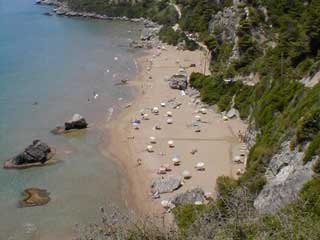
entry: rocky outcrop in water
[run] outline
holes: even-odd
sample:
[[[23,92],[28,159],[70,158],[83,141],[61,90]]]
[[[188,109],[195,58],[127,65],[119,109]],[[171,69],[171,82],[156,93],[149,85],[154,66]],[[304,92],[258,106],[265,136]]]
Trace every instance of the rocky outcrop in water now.
[[[297,198],[298,194],[302,187],[304,183],[305,183],[312,178],[312,161],[304,165],[302,160],[305,153],[300,152],[296,149],[291,152],[288,141],[282,145],[282,149],[278,154],[274,155],[270,162],[266,173],[267,183],[262,190],[254,202],[254,205],[257,210],[261,212],[272,212],[285,204],[289,203]]]
[[[88,124],[85,119],[85,118],[78,114],[74,114],[72,118],[72,119],[65,123],[65,129],[66,131],[74,129],[83,129],[87,128]]]
[[[32,144],[27,147],[24,151],[13,158],[5,162],[4,168],[20,168],[38,165],[42,165],[44,164],[52,158],[53,154],[53,153],[50,147],[45,143],[39,140],[34,140]]]

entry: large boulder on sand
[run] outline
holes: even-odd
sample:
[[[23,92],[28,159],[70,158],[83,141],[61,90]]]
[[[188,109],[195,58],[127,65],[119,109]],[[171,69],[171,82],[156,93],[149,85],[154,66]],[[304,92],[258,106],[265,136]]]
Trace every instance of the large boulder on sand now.
[[[167,177],[162,177],[157,179],[152,182],[151,187],[153,193],[159,193],[157,194],[165,193],[169,193],[174,191],[178,189],[182,184],[182,178],[179,176],[165,176]]]
[[[72,119],[67,122],[65,122],[65,130],[78,129],[82,129],[87,128],[88,124],[85,119],[84,117],[83,117],[79,114],[74,114],[72,118]]]
[[[204,192],[201,188],[196,188],[191,190],[190,190],[180,194],[175,197],[172,201],[172,203],[176,206],[184,205],[189,204],[194,204],[197,202],[203,202],[205,193]]]
[[[186,90],[188,86],[188,77],[186,73],[181,73],[175,74],[169,79],[169,84],[170,88],[175,89],[182,90]]]
[[[25,166],[25,167],[29,166],[33,166],[37,164],[41,165],[47,162],[53,155],[53,153],[50,147],[45,143],[39,140],[34,140],[32,144],[28,146],[25,150],[13,158],[5,162],[4,168],[17,168]]]

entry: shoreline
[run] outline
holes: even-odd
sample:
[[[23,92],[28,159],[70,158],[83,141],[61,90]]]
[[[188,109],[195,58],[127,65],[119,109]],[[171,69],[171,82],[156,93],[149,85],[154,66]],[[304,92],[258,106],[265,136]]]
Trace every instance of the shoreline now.
[[[199,50],[193,52],[187,51],[179,51],[173,47],[161,44],[167,49],[162,51],[158,57],[159,49],[146,50],[146,54],[137,58],[139,70],[131,85],[137,89],[137,96],[133,99],[132,104],[128,109],[124,107],[111,122],[106,125],[108,141],[104,143],[101,149],[105,156],[115,161],[118,165],[123,176],[122,195],[129,210],[133,210],[139,216],[154,215],[158,216],[165,213],[159,201],[169,199],[176,195],[199,186],[214,195],[215,181],[217,177],[223,175],[236,177],[236,173],[239,168],[244,169],[244,164],[234,164],[233,159],[240,151],[241,146],[235,133],[239,131],[245,131],[246,125],[240,120],[230,120],[226,122],[222,120],[221,114],[217,113],[210,109],[208,113],[202,117],[217,123],[202,124],[205,131],[198,133],[191,132],[187,127],[177,126],[175,122],[185,122],[187,118],[191,119],[194,115],[194,110],[200,106],[189,103],[193,97],[187,96],[182,97],[179,90],[172,90],[163,79],[177,72],[181,64],[187,67],[188,76],[194,71],[202,71],[205,63],[203,52]],[[161,200],[151,199],[150,190],[151,181],[160,176],[155,173],[157,168],[164,163],[170,162],[171,155],[179,151],[185,160],[179,168],[174,168],[170,175],[178,175],[185,168],[191,171],[193,175],[197,175],[186,181],[182,188],[175,192],[161,195]],[[134,130],[130,124],[131,120],[138,117],[141,108],[159,106],[161,99],[167,98],[176,97],[183,102],[181,106],[186,109],[172,110],[174,123],[168,131],[162,116],[169,108],[164,109],[160,108],[160,116],[150,115],[150,120],[142,122],[140,130]],[[199,158],[206,163],[206,171],[199,174],[192,168],[195,158],[186,152],[185,148],[189,149],[194,143],[199,149]],[[146,153],[145,147],[151,134],[157,135],[157,139],[161,148],[153,153]],[[174,141],[178,143],[174,150],[166,149],[164,142],[172,138],[171,134],[175,134]],[[151,129],[156,121],[162,121],[163,129],[158,133]],[[217,159],[211,162],[209,158],[212,154],[216,154]],[[196,67],[192,68],[187,66],[196,61]],[[137,159],[142,159],[142,166],[138,166]],[[175,57],[179,57],[180,63],[174,63]],[[158,151],[165,155],[159,156]],[[153,64],[149,64],[152,58]],[[168,65],[170,61],[174,62]],[[210,168],[214,169],[212,173]]]

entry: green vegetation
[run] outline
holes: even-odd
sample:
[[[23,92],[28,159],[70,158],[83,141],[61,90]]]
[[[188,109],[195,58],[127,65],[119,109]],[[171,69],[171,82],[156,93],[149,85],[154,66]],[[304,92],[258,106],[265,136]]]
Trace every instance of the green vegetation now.
[[[175,31],[172,27],[168,26],[163,26],[160,31],[159,34],[159,38],[161,41],[171,45],[176,46],[180,43],[184,43],[186,49],[191,51],[195,50],[199,48],[198,44],[194,41],[189,39],[184,32],[179,31]]]
[[[184,205],[173,209],[173,213],[177,222],[178,227],[179,227],[182,232],[187,231],[190,227],[196,220],[204,211],[206,207],[203,205],[197,206],[193,204],[187,204],[189,205]]]
[[[105,14],[111,17],[122,16],[126,16],[130,18],[136,18],[143,17],[148,18],[160,24],[169,25],[174,25],[178,20],[178,14],[172,5],[169,4],[170,0],[163,0],[159,1],[151,0],[147,0],[133,4],[129,2],[120,1],[120,3],[116,4],[108,2],[110,1],[99,0],[66,0],[71,9],[76,11],[93,12],[100,14]]]

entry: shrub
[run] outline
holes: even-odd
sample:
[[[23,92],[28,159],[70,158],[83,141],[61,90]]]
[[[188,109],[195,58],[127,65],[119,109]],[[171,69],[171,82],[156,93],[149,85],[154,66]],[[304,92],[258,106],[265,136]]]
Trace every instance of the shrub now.
[[[305,203],[308,209],[312,212],[320,216],[320,177],[317,177],[313,179],[305,184],[302,189],[300,193],[300,196]]]
[[[174,215],[178,226],[182,231],[186,231],[195,221],[199,216],[201,214],[205,211],[206,207],[204,205],[200,205],[188,204],[186,205],[184,205],[174,208],[172,212]]]

